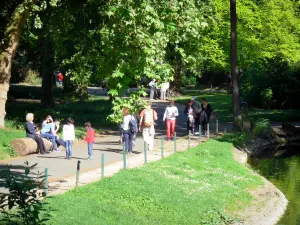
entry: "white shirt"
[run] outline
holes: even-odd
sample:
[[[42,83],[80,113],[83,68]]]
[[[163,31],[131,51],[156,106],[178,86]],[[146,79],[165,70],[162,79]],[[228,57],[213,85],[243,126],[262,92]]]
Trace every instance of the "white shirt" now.
[[[72,124],[68,125],[64,125],[63,128],[63,137],[64,141],[71,140],[75,140],[75,134],[74,125]]]
[[[176,120],[176,116],[178,116],[179,115],[178,110],[176,106],[171,106],[173,107],[167,107],[164,114],[163,120],[167,119],[168,120]]]
[[[127,115],[123,117],[123,123],[121,124],[121,128],[126,131],[130,129],[129,124],[130,120],[135,120],[135,118],[131,115]]]
[[[161,86],[161,91],[167,91],[165,90],[169,89],[170,84],[168,83],[170,82],[164,82],[166,83],[162,83]]]

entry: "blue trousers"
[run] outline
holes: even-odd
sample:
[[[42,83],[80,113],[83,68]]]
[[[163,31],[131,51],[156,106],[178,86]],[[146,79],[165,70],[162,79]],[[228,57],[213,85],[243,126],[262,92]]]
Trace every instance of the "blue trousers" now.
[[[133,137],[134,135],[129,131],[123,131],[123,135],[125,140],[125,150],[128,152],[132,152],[133,146]]]
[[[49,139],[47,140],[51,139],[53,148],[53,150],[57,150],[57,146],[56,142],[57,140],[56,136],[50,133],[41,133],[41,136],[44,138]]]
[[[66,146],[66,157],[72,157],[72,142],[74,141],[70,140],[66,140],[65,142]]]
[[[95,143],[88,143],[88,153],[89,157],[92,157],[92,153],[93,145]]]

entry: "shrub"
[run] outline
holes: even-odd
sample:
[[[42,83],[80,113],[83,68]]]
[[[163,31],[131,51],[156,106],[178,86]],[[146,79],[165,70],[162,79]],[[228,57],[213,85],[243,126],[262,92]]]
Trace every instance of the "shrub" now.
[[[255,122],[255,125],[253,129],[252,134],[254,138],[259,137],[263,137],[269,134],[271,129],[271,125],[269,120],[267,119],[260,119]]]
[[[9,190],[9,194],[2,194],[0,207],[2,215],[1,216],[0,221],[6,224],[19,224],[32,225],[43,224],[50,218],[49,211],[44,208],[45,203],[41,200],[45,197],[45,192],[39,190],[44,189],[43,185],[44,179],[44,175],[40,173],[34,174],[29,171],[37,165],[37,164],[30,166],[26,160],[24,169],[24,173],[19,173],[12,171],[12,167],[8,166],[7,168],[0,171],[0,180],[4,183],[6,188]],[[46,212],[44,211],[48,211],[41,216],[41,212]]]
[[[273,92],[271,88],[268,88],[264,89],[261,93],[262,104],[263,108],[269,109],[271,108],[273,101],[274,103],[273,96]]]
[[[26,78],[25,77],[24,83],[30,84],[33,85],[41,85],[42,83],[42,79],[39,75],[39,73],[33,70],[28,70]]]

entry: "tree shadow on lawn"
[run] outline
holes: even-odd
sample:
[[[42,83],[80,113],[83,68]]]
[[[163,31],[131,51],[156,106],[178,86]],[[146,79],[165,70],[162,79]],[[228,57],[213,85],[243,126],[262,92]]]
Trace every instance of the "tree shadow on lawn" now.
[[[15,121],[16,124],[25,126],[25,117],[28,112],[34,113],[35,117],[34,122],[37,123],[41,123],[47,115],[51,115],[55,119],[57,119],[64,123],[66,118],[71,117],[74,121],[74,125],[80,127],[84,127],[84,123],[88,121],[91,122],[92,126],[97,129],[103,129],[108,128],[112,129],[118,126],[106,120],[107,116],[111,113],[112,104],[108,100],[102,99],[96,99],[85,102],[78,101],[62,104],[57,104],[54,109],[41,108],[40,103],[35,102],[7,101],[6,105],[6,109],[7,115],[6,119],[9,120]]]

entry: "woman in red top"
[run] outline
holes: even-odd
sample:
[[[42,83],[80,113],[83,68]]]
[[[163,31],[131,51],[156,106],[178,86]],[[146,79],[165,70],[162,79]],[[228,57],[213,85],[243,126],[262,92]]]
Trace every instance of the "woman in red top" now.
[[[85,139],[84,139],[85,141],[88,145],[88,156],[89,154],[88,159],[92,160],[90,159],[94,158],[92,157],[92,153],[93,145],[95,141],[95,132],[93,128],[92,129],[91,124],[90,122],[86,122],[85,125],[85,129],[86,127],[87,133]]]

